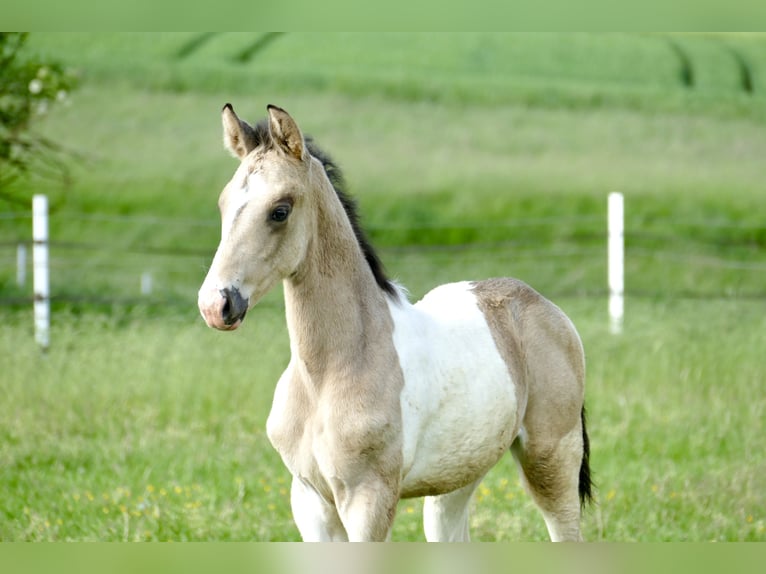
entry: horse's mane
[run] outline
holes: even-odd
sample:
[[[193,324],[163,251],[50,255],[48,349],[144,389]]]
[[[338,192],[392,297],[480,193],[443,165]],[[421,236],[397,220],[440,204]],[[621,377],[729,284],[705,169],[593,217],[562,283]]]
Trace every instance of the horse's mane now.
[[[394,284],[387,276],[383,265],[361,226],[355,199],[348,194],[344,177],[340,169],[327,153],[320,149],[311,136],[304,136],[304,140],[310,154],[321,162],[324,168],[325,172],[343,207],[354,232],[357,241],[379,287],[386,293],[395,298],[398,297],[397,290]],[[263,120],[253,126],[254,134],[257,145],[271,145],[267,120]]]

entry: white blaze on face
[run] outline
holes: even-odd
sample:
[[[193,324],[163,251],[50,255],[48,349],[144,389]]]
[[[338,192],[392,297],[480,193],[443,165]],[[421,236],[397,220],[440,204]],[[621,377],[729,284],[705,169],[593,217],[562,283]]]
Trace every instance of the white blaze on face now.
[[[227,192],[226,211],[221,213],[221,242],[223,243],[231,233],[235,221],[240,212],[246,207],[248,200],[247,186],[245,182],[241,187]]]
[[[225,205],[220,206],[226,211],[221,213],[222,221],[222,244],[232,232],[236,221],[238,225],[246,224],[246,220],[238,222],[238,217],[250,201],[256,201],[264,196],[265,184],[259,171],[250,172],[243,164],[227,186],[225,193]]]
[[[198,304],[201,312],[209,326],[221,329],[237,328],[237,327],[224,325],[221,311],[225,303],[222,290],[239,286],[234,284],[236,277],[226,277],[229,260],[238,252],[236,243],[247,233],[244,229],[248,224],[247,218],[242,216],[248,205],[255,198],[254,193],[263,186],[262,178],[252,173],[246,165],[242,164],[225,188],[219,200],[219,207],[221,211],[221,240],[208,273],[199,291]]]

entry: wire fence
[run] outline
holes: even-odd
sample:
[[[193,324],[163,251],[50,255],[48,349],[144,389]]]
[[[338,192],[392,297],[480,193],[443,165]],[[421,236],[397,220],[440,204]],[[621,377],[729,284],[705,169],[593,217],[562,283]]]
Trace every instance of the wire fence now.
[[[390,274],[407,286],[416,297],[435,285],[447,281],[505,275],[520,277],[550,297],[605,297],[607,293],[606,246],[606,217],[581,217],[546,217],[481,224],[419,223],[415,225],[388,223],[366,227]],[[52,302],[105,305],[194,305],[196,293],[214,253],[221,224],[215,219],[101,214],[66,214],[51,214],[51,296]],[[632,218],[626,213],[625,246],[626,296],[710,299],[731,298],[766,299],[766,250],[759,238],[766,235],[766,227],[722,221],[665,218],[647,223]],[[0,306],[20,306],[32,303],[31,258],[21,254],[31,248],[31,238],[18,231],[0,234]],[[0,213],[0,227],[9,222],[15,230],[31,228],[31,213]],[[436,238],[427,243],[398,243],[398,237],[415,237],[425,232]],[[460,237],[478,238],[461,243]],[[560,235],[558,229],[576,230]]]

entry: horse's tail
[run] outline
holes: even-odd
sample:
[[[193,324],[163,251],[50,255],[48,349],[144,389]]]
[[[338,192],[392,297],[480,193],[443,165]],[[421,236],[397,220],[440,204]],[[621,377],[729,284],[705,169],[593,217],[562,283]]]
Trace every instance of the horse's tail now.
[[[581,411],[581,420],[583,440],[583,453],[579,475],[579,495],[582,506],[592,502],[592,490],[594,485],[591,478],[591,474],[589,462],[590,450],[589,443],[589,439],[586,428],[586,413],[584,404]]]

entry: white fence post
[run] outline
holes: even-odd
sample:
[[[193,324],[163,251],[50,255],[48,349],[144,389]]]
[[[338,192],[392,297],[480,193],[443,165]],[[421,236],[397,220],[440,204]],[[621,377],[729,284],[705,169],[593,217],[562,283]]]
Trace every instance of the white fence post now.
[[[622,193],[613,192],[608,195],[608,277],[609,299],[610,331],[616,335],[622,332],[624,309],[624,199]]]
[[[17,271],[16,280],[17,286],[22,288],[26,285],[27,265],[27,245],[23,243],[19,243],[17,246]]]
[[[46,195],[34,195],[33,200],[33,269],[35,337],[42,350],[47,350],[50,343],[50,296],[49,273],[48,230],[48,201]]]
[[[140,284],[141,288],[141,294],[145,296],[151,295],[153,288],[153,280],[151,272],[147,271],[144,271],[141,276]]]

